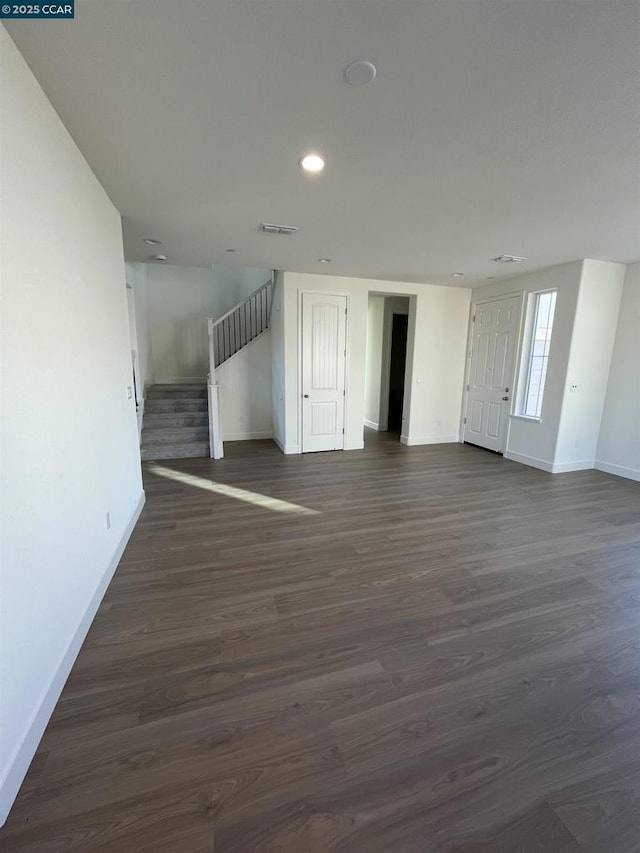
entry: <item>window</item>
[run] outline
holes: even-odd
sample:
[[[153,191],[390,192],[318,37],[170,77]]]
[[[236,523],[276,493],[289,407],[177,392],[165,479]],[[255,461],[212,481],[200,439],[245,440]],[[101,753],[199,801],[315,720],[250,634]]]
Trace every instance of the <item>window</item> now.
[[[536,294],[533,305],[533,317],[526,378],[526,383],[521,414],[527,417],[536,418],[541,418],[543,396],[546,377],[557,291],[549,291]]]

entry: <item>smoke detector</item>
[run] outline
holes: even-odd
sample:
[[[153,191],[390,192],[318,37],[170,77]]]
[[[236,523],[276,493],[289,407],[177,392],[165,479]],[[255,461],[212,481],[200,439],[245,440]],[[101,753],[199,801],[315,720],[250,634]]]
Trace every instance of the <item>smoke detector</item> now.
[[[525,257],[517,256],[506,254],[498,256],[491,259],[493,260],[491,261],[504,264],[515,263],[520,263],[525,261],[528,259]]]
[[[266,233],[284,235],[290,236],[294,234],[299,230],[297,226],[290,226],[268,223],[261,223],[261,230]]]

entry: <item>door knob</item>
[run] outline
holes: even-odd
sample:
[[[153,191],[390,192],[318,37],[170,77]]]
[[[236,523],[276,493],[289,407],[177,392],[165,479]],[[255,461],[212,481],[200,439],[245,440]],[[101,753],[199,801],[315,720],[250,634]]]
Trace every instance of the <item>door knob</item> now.
[[[308,394],[304,394],[303,396],[304,398],[308,398],[309,396]]]
[[[502,399],[504,401],[508,401],[509,398],[507,396],[503,396]]]

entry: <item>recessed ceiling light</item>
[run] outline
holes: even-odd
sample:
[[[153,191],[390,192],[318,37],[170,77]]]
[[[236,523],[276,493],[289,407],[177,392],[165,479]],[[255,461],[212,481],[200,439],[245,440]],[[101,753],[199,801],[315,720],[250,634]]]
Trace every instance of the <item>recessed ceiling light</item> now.
[[[156,261],[163,263],[167,262],[167,256],[162,254],[158,254],[152,257]]]
[[[312,174],[318,174],[324,169],[325,163],[324,159],[319,155],[315,153],[309,153],[301,158],[299,162],[301,168],[306,172]]]
[[[324,257],[318,259],[318,262],[323,264],[330,263],[333,261],[331,260],[333,259]]]
[[[352,63],[345,69],[344,74],[345,79],[350,85],[357,86],[365,85],[373,81],[376,75],[376,67],[372,62],[360,60]]]
[[[235,253],[236,251],[236,249],[232,248],[227,248],[226,247],[225,252],[230,253]]]
[[[148,245],[161,245],[161,241],[156,239],[150,238],[145,238],[143,242]]]
[[[460,272],[455,272],[450,275],[453,277],[463,277],[464,275],[464,273]]]

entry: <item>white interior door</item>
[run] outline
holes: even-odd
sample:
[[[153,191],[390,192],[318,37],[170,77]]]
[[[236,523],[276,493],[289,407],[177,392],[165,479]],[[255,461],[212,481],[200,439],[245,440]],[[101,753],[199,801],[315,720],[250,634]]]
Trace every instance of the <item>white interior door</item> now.
[[[345,369],[346,325],[346,296],[310,293],[302,293],[302,452],[344,449]]]
[[[520,316],[521,296],[476,304],[473,325],[472,345],[463,436],[465,441],[499,452],[504,452],[508,420],[515,376],[515,363]]]

